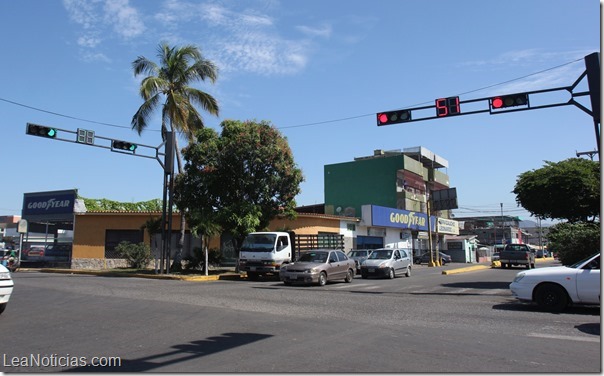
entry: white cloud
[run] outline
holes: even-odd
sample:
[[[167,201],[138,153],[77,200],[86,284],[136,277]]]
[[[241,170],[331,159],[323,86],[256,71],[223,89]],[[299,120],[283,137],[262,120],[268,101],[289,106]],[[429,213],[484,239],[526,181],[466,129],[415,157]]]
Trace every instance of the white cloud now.
[[[112,61],[105,54],[101,53],[97,53],[88,51],[84,51],[82,54],[82,59],[87,62],[102,62],[109,63]]]
[[[140,35],[145,31],[145,27],[136,9],[130,6],[128,0],[107,0],[104,6],[105,16],[105,21],[112,25],[115,32],[122,37],[126,39],[133,38]]]
[[[298,30],[307,35],[313,37],[319,37],[328,38],[330,37],[332,33],[332,29],[330,25],[324,25],[321,27],[313,27],[301,25],[296,27]]]
[[[77,44],[82,47],[86,47],[91,48],[96,47],[101,41],[101,39],[92,35],[92,34],[81,35],[77,40]]]
[[[102,35],[109,39],[112,35],[106,31],[110,27],[118,37],[125,39],[131,39],[140,35],[145,31],[145,27],[137,10],[129,5],[128,0],[63,0],[63,4],[69,16],[70,20],[82,27],[81,35],[76,39],[79,46],[92,49],[101,44],[105,40],[100,36]]]
[[[96,5],[101,1],[99,0],[63,0],[63,4],[67,11],[71,20],[76,23],[80,24],[84,29],[89,29],[94,28],[99,21],[98,16],[95,10]]]
[[[333,32],[330,25],[309,26],[281,25],[284,29],[277,29],[278,20],[270,13],[273,8],[270,3],[264,2],[259,7],[253,2],[233,3],[210,0],[202,2],[167,0],[160,2],[141,2],[145,8],[138,9],[127,0],[62,0],[71,20],[82,28],[76,39],[79,46],[86,50],[92,51],[97,49],[112,38],[130,40],[143,36],[150,28],[151,38],[155,37],[157,41],[169,39],[181,43],[199,44],[205,56],[215,62],[219,67],[221,72],[233,72],[242,71],[265,75],[297,74],[307,66],[315,44],[314,38],[330,38]],[[295,37],[285,33],[297,30],[302,33]],[[91,61],[94,53],[86,54],[86,60]],[[155,28],[152,24],[147,25],[143,21],[156,23]],[[98,60],[105,60],[100,53]],[[147,15],[142,13],[142,9],[146,9]]]

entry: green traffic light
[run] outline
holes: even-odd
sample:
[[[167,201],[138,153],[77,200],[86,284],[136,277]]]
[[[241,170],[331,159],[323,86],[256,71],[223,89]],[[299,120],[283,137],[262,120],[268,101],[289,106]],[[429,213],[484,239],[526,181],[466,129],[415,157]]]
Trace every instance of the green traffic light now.
[[[56,135],[57,134],[56,129],[52,128],[49,128],[47,131],[47,136],[49,137],[53,137],[53,139]]]
[[[135,151],[137,147],[137,145],[135,144],[130,144],[129,150],[131,151]]]

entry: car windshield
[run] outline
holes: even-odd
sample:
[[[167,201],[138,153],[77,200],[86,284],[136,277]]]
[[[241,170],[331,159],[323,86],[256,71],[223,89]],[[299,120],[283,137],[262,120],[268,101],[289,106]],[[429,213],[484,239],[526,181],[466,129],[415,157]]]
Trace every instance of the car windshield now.
[[[328,252],[307,252],[303,254],[302,254],[298,260],[300,262],[324,263],[327,261],[328,256]]]
[[[367,252],[365,251],[352,251],[349,253],[349,257],[363,257],[367,256]]]
[[[376,250],[367,258],[370,259],[390,259],[392,255],[392,250]]]
[[[573,264],[566,267],[573,268],[578,268],[587,261],[597,255],[598,254],[594,254]]]
[[[245,238],[241,248],[242,251],[261,252],[269,252],[273,250],[275,243],[276,238],[276,234],[249,234]]]

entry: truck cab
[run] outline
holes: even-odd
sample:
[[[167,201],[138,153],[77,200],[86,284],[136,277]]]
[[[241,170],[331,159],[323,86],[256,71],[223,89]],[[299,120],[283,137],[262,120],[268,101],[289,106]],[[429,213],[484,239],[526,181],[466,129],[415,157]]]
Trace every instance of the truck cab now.
[[[242,244],[239,255],[239,271],[245,271],[250,279],[257,279],[260,275],[269,274],[278,274],[281,266],[285,263],[291,262],[293,254],[292,240],[287,232],[255,232],[247,235]]]

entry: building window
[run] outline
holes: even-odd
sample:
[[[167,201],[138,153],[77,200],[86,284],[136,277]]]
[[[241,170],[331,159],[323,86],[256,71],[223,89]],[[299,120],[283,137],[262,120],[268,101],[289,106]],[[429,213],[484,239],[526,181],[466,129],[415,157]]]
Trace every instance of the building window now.
[[[357,244],[356,248],[359,249],[374,249],[383,248],[384,246],[384,238],[382,237],[368,236],[357,236],[356,242]]]
[[[137,244],[143,241],[144,232],[141,230],[106,230],[105,241],[105,258],[111,259],[122,258],[116,253],[115,249],[119,243],[123,241],[127,241],[133,244]]]

